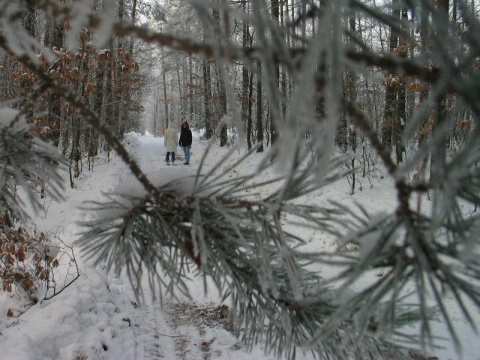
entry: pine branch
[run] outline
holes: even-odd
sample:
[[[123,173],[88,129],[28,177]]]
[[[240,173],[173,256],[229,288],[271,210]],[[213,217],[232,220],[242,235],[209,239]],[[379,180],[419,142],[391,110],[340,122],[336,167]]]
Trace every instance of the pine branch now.
[[[35,211],[42,208],[41,199],[36,189],[41,188],[54,199],[62,199],[63,182],[58,169],[65,163],[54,147],[43,141],[29,136],[28,132],[31,126],[27,123],[24,115],[18,111],[11,109],[2,109],[2,115],[10,118],[2,119],[0,130],[0,172],[2,180],[0,184],[0,213],[6,213],[13,212],[13,216],[24,221],[29,218],[25,210],[25,201],[28,201]],[[16,190],[17,186],[26,192],[26,199],[18,195]]]
[[[187,289],[188,268],[194,264],[200,273],[212,278],[225,297],[231,297],[238,312],[238,323],[244,325],[247,330],[243,333],[243,340],[250,346],[262,335],[274,352],[292,355],[296,347],[308,343],[315,353],[345,355],[357,347],[366,346],[381,349],[385,346],[394,347],[387,339],[387,333],[396,326],[389,321],[399,318],[418,319],[418,315],[407,311],[407,305],[397,304],[390,319],[383,319],[371,311],[385,299],[385,295],[396,282],[392,275],[386,285],[371,288],[371,299],[368,303],[361,296],[355,297],[356,306],[342,306],[336,301],[333,286],[310,268],[329,264],[333,259],[331,253],[304,253],[300,251],[301,239],[285,231],[280,224],[280,218],[291,216],[309,221],[318,230],[335,232],[335,223],[343,223],[343,211],[338,213],[342,218],[337,220],[333,216],[336,212],[334,208],[330,209],[283,203],[284,192],[280,190],[268,199],[255,201],[225,196],[210,196],[199,186],[192,194],[175,191],[175,184],[169,184],[156,192],[137,199],[126,196],[111,199],[110,203],[96,205],[100,214],[99,219],[84,224],[87,231],[77,243],[84,251],[84,255],[100,262],[106,261],[109,270],[129,269],[132,283],[137,284],[143,275],[139,269],[145,269],[148,274],[156,274],[159,288],[174,289],[180,283],[180,289]],[[288,182],[294,188],[311,191],[311,186],[304,185],[312,179],[304,174],[312,170],[307,167]],[[352,263],[352,259],[338,254],[336,262]],[[362,320],[358,315],[366,310],[371,316]],[[351,347],[340,350],[339,343],[349,343]],[[249,176],[244,176],[245,183],[253,179]],[[241,179],[236,185],[242,187]]]

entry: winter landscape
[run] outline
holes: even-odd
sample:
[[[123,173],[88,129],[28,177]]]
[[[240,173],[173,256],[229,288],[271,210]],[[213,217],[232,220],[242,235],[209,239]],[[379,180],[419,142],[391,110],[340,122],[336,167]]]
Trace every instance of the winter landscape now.
[[[272,355],[265,355],[262,341],[249,352],[233,335],[229,301],[221,301],[213,285],[206,295],[202,278],[192,275],[189,285],[192,298],[164,299],[163,308],[159,302],[152,302],[147,284],[144,303],[139,303],[126,277],[106,273],[104,265],[93,266],[87,261],[83,261],[78,248],[74,247],[80,277],[60,294],[52,299],[33,305],[20,301],[18,295],[1,293],[1,309],[13,309],[14,316],[8,318],[6,310],[1,313],[0,359],[10,360],[77,359],[248,359],[277,359]],[[109,161],[104,157],[99,157],[93,170],[82,173],[74,188],[66,190],[65,201],[44,200],[44,210],[34,217],[35,226],[40,231],[54,234],[70,246],[83,230],[76,223],[93,215],[87,210],[80,210],[84,201],[101,199],[104,193],[129,184],[133,193],[139,186],[129,182],[129,171],[116,155]],[[126,144],[132,155],[153,182],[163,183],[186,176],[195,175],[206,145],[197,135],[194,139],[191,166],[182,165],[181,154],[177,166],[167,166],[164,160],[165,152],[162,138],[132,133],[126,137]],[[350,195],[348,182],[343,180],[305,198],[306,202],[326,202],[332,198],[350,207],[358,201],[368,205],[372,213],[388,211],[396,202],[388,179],[375,179],[354,196]],[[457,353],[443,323],[437,322],[434,335],[445,338],[436,345],[443,347],[428,352],[422,359],[480,359],[480,344],[470,325],[453,313],[452,318],[464,346],[463,356]],[[310,240],[305,246],[313,251],[334,248],[338,245],[330,238],[298,228],[297,233]],[[223,157],[229,150],[216,147],[205,163],[206,171]],[[239,170],[250,174],[262,155],[256,155],[244,162]],[[312,355],[302,353],[299,348],[298,359],[314,359]],[[474,320],[478,325],[480,313],[476,310]],[[239,158],[244,151],[238,150],[233,158]],[[336,271],[323,268],[323,272]],[[67,180],[67,173],[61,175]]]
[[[337,0],[0,0],[0,317],[0,360],[195,359],[480,360],[478,328],[480,324],[480,96],[480,3],[476,0]]]

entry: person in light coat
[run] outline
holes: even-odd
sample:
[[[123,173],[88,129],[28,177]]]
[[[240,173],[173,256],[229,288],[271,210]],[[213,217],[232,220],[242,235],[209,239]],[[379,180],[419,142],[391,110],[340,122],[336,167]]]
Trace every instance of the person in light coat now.
[[[165,160],[166,160],[167,165],[170,165],[170,153],[171,155],[172,164],[176,163],[175,162],[175,155],[177,147],[178,139],[178,135],[174,125],[173,122],[169,122],[168,128],[165,130],[164,137],[164,146],[166,147],[166,151],[167,151]]]

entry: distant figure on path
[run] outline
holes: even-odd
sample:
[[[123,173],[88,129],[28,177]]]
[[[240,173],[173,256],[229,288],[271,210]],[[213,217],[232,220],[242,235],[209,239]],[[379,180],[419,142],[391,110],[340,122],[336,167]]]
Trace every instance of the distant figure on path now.
[[[171,160],[172,160],[172,164],[175,165],[175,154],[177,147],[178,136],[174,126],[173,122],[169,122],[168,128],[165,130],[164,137],[164,147],[165,145],[167,151],[166,156],[166,161],[167,165],[170,165],[170,154],[172,155]]]
[[[190,159],[190,150],[192,142],[192,133],[187,122],[185,120],[182,124],[180,137],[179,144],[183,149],[185,157],[185,165],[189,165]]]

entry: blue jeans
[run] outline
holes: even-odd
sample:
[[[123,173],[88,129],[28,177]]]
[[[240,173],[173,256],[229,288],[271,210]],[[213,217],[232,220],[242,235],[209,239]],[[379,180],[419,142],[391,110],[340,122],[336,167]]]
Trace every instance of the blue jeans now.
[[[183,149],[185,157],[185,160],[188,164],[190,161],[190,146],[183,146]]]
[[[172,156],[172,162],[175,162],[175,152],[167,152],[166,157],[166,162],[169,162],[170,153]]]

